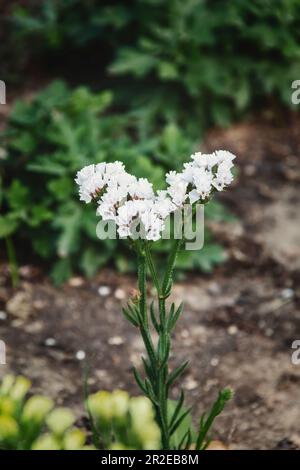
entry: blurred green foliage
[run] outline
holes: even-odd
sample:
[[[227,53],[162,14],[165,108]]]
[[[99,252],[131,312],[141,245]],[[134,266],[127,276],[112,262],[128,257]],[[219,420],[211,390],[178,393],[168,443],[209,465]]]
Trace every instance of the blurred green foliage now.
[[[2,133],[0,198],[0,240],[12,236],[16,243],[18,255],[25,253],[34,262],[34,255],[43,260],[51,270],[52,279],[57,283],[63,282],[75,272],[81,272],[90,277],[102,266],[111,260],[120,271],[127,271],[134,267],[126,255],[126,247],[114,240],[99,241],[96,235],[96,224],[95,205],[85,206],[79,200],[74,179],[77,170],[93,162],[122,160],[129,171],[140,177],[149,177],[155,188],[163,188],[165,171],[179,167],[192,150],[191,140],[173,123],[169,123],[156,135],[150,135],[146,138],[136,122],[136,117],[129,113],[117,114],[107,112],[112,100],[112,94],[108,91],[93,93],[83,86],[72,90],[64,82],[56,81],[37,95],[31,102],[17,101],[10,115],[6,130]],[[179,260],[179,267],[186,269],[197,267],[209,271],[214,265],[224,261],[224,252],[220,246],[212,243],[208,232],[206,244],[201,252],[183,252]],[[224,208],[216,203],[209,203],[207,210],[207,216],[223,220],[229,217]],[[168,248],[165,243],[157,243],[156,252],[166,252]]]
[[[0,450],[71,450],[86,449],[90,447],[85,446],[86,438],[85,432],[73,426],[75,418],[72,412],[66,408],[54,408],[54,404],[52,400],[46,397],[39,395],[33,395],[26,399],[28,393],[31,385],[30,381],[26,378],[22,376],[15,377],[11,375],[5,375],[0,385]]]
[[[50,398],[40,395],[29,395],[31,383],[26,377],[21,376],[5,375],[0,383],[0,450],[94,450],[95,448],[121,450],[126,449],[161,449],[160,431],[155,419],[154,412],[151,402],[144,396],[130,397],[126,391],[116,390],[112,392],[102,391],[87,396],[86,405],[92,431],[93,445],[87,445],[87,432],[74,426],[75,417],[70,409],[62,407],[55,407],[54,403]]]
[[[120,390],[116,390],[112,392],[104,391],[98,392],[89,396],[87,402],[87,406],[92,424],[94,442],[96,447],[100,448],[116,450],[141,449],[145,450],[161,448],[161,441],[160,430],[155,420],[155,416],[153,406],[149,399],[143,396],[134,397],[130,397],[126,391]]]
[[[290,105],[290,83],[300,75],[300,13],[298,0],[253,0],[249,1],[201,0],[133,0],[126,2],[67,0],[42,0],[37,6],[33,1],[14,10],[14,39],[29,47],[34,44],[34,50],[42,55],[47,51],[57,57],[66,57],[70,66],[70,50],[74,51],[75,64],[85,55],[94,58],[93,78],[98,74],[99,80],[107,80],[109,73],[123,78],[115,83],[118,93],[118,102],[134,109],[147,124],[156,127],[158,119],[171,119],[198,134],[212,124],[225,125],[273,95],[285,104]]]

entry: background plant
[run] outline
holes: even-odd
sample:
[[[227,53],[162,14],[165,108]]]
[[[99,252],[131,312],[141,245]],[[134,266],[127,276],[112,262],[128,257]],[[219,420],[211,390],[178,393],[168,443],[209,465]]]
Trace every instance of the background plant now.
[[[129,101],[134,109],[138,109],[141,119],[155,127],[159,118],[174,118],[198,136],[200,131],[214,124],[225,125],[249,110],[258,107],[270,97],[275,97],[284,104],[290,106],[290,84],[299,74],[299,27],[300,15],[297,0],[256,0],[249,2],[216,0],[213,5],[207,0],[165,0],[133,0],[126,4],[103,2],[72,0],[61,2],[54,0],[44,0],[37,5],[33,3],[13,8],[12,34],[15,44],[27,42],[29,50],[31,44],[39,44],[40,58],[46,53],[58,63],[63,57],[68,56],[69,67],[87,54],[98,72],[99,83],[107,78],[107,72],[126,78],[114,84],[118,90],[118,102],[124,104],[127,110]]]
[[[5,375],[0,385],[0,449],[5,450],[75,450],[85,448],[86,434],[81,430],[73,426],[75,418],[72,412],[66,408],[54,408],[54,404],[52,400],[46,397],[38,395],[33,395],[26,400],[26,396],[30,388],[31,384],[29,380],[22,376],[15,377],[11,375]]]
[[[297,0],[262,1],[242,2],[236,0],[229,3],[217,0],[212,7],[208,0],[165,0],[133,0],[127,4],[74,0],[43,0],[39,2],[13,1],[9,7],[3,8],[1,22],[6,36],[0,47],[0,55],[6,65],[2,79],[7,76],[10,86],[23,69],[32,75],[32,70],[51,77],[65,77],[73,86],[85,82],[99,90],[109,88],[112,92],[90,92],[82,87],[71,90],[56,82],[38,95],[32,104],[18,103],[11,116],[1,152],[2,174],[2,200],[0,226],[0,237],[5,238],[6,249],[10,254],[11,270],[17,283],[13,237],[19,257],[21,243],[27,253],[34,253],[48,265],[56,282],[66,279],[76,270],[90,275],[110,260],[116,246],[112,241],[102,244],[103,250],[97,249],[90,211],[83,212],[73,198],[72,174],[87,161],[123,160],[129,169],[134,162],[138,175],[151,173],[153,182],[160,182],[162,170],[176,168],[180,163],[180,156],[193,148],[204,130],[213,125],[224,125],[252,110],[278,101],[290,106],[290,83],[299,76],[299,12]],[[178,262],[183,269],[199,268],[206,271],[225,259],[224,251],[212,241],[208,232],[205,246],[201,253],[181,253]],[[114,262],[120,271],[133,268],[126,255],[126,248],[118,249]],[[207,216],[227,217],[218,204],[207,207]],[[28,190],[30,184],[36,187],[37,200]],[[8,51],[12,61],[7,60],[7,44],[11,44]],[[163,252],[163,247],[158,245],[156,249]]]
[[[154,411],[151,402],[147,398],[142,396],[136,397],[130,397],[127,392],[120,390],[116,390],[112,392],[104,391],[98,392],[89,396],[86,403],[92,426],[94,444],[98,448],[110,449],[114,450],[137,449],[143,450],[152,449],[160,449],[161,445],[161,439],[160,430],[155,420]]]
[[[10,255],[10,259],[14,258],[13,242],[19,259],[42,260],[50,268],[54,282],[61,282],[66,279],[76,270],[90,276],[111,260],[121,272],[134,268],[126,255],[127,248],[125,244],[117,246],[114,240],[99,242],[96,236],[93,210],[80,204],[76,195],[73,182],[77,170],[88,163],[95,162],[121,160],[139,176],[150,176],[155,188],[162,184],[164,171],[168,169],[176,169],[182,162],[183,155],[192,150],[192,140],[171,121],[162,130],[161,135],[152,134],[145,137],[144,131],[137,123],[137,118],[130,113],[120,114],[111,112],[113,95],[109,90],[93,94],[87,87],[79,87],[73,90],[61,81],[56,81],[37,95],[31,102],[17,101],[10,115],[8,125],[2,136],[0,183],[0,240],[6,240]],[[225,257],[222,247],[212,241],[207,231],[205,248],[200,252],[183,253],[178,264],[183,269],[199,268],[208,272],[216,264],[222,262]],[[214,201],[207,209],[207,217],[223,220],[231,218],[222,206]],[[159,243],[156,248],[157,253],[165,252],[166,246]]]

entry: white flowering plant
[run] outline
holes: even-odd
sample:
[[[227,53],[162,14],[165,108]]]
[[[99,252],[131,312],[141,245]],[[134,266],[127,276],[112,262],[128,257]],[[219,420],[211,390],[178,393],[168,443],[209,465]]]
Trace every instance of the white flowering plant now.
[[[175,407],[169,407],[171,387],[188,366],[187,361],[170,372],[169,362],[172,332],[183,311],[183,304],[176,307],[173,302],[170,307],[167,302],[171,292],[177,255],[183,244],[183,237],[174,240],[164,275],[160,278],[152,256],[152,244],[161,239],[167,218],[188,204],[193,210],[197,204],[206,204],[215,192],[224,190],[233,180],[233,161],[235,156],[228,151],[220,150],[210,154],[195,153],[191,157],[191,161],[184,164],[181,172],[170,171],[166,176],[167,189],[155,192],[150,182],[144,178],[138,178],[126,172],[122,162],[93,164],[85,167],[78,172],[75,180],[79,187],[80,199],[86,203],[97,202],[97,214],[105,221],[112,221],[116,226],[119,237],[129,239],[137,254],[138,266],[138,291],[123,310],[125,317],[134,327],[138,328],[145,346],[146,357],[142,357],[144,369],[144,378],[134,367],[133,372],[138,385],[154,407],[156,420],[161,432],[161,449],[189,448],[193,442],[195,449],[205,449],[209,442],[208,433],[216,416],[220,413],[231,396],[230,388],[222,390],[208,414],[204,413],[201,418],[198,433],[193,432],[192,426],[188,425],[179,442],[174,440],[174,435],[191,411],[184,406],[184,394],[183,389]],[[148,307],[147,296],[147,273],[149,273],[155,288],[157,300]]]

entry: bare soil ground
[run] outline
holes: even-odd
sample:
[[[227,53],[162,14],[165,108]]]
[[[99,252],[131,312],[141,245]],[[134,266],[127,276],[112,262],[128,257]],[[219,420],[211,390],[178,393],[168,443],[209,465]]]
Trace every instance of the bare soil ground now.
[[[223,202],[240,218],[236,223],[210,223],[211,229],[226,248],[229,261],[210,275],[194,274],[174,287],[174,300],[184,299],[185,310],[174,336],[173,365],[186,358],[190,360],[190,366],[184,377],[187,398],[197,416],[210,404],[220,387],[231,385],[235,391],[235,397],[215,426],[214,435],[232,449],[279,449],[300,448],[300,367],[291,363],[291,343],[300,337],[300,232],[299,191],[300,171],[299,158],[300,136],[300,121],[293,115],[288,115],[284,123],[276,123],[269,119],[237,125],[225,131],[216,130],[209,133],[202,147],[206,149],[225,148],[237,154],[239,172],[235,186],[223,196]],[[51,395],[56,401],[72,407],[80,420],[83,416],[82,397],[82,363],[79,359],[81,350],[85,352],[90,367],[89,380],[90,390],[124,388],[134,394],[138,393],[131,371],[131,364],[139,365],[143,348],[137,331],[123,319],[120,309],[136,280],[129,276],[119,276],[106,269],[91,281],[73,277],[63,288],[55,288],[33,267],[21,267],[21,287],[15,293],[9,286],[7,267],[3,264],[0,274],[0,338],[7,343],[7,366],[0,366],[0,377],[9,371],[26,375],[32,379],[35,391]]]

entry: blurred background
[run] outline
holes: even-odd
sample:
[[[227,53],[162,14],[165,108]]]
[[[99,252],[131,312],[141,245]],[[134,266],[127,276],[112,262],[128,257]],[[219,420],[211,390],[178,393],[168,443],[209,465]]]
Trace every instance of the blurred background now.
[[[133,0],[125,2],[82,0],[13,1],[0,5],[0,79],[6,83],[6,104],[0,106],[0,336],[7,344],[7,366],[0,367],[0,375],[6,370],[25,373],[33,379],[34,386],[73,406],[80,416],[80,358],[93,354],[93,369],[89,385],[96,388],[122,387],[136,391],[131,379],[130,362],[138,361],[142,347],[135,333],[120,317],[119,310],[135,281],[131,274],[135,266],[134,258],[124,244],[112,240],[101,242],[97,239],[95,209],[79,202],[74,179],[77,170],[90,163],[120,160],[136,175],[149,177],[156,188],[162,187],[165,171],[178,170],[194,150],[212,151],[219,148],[230,150],[238,156],[235,186],[206,207],[205,246],[200,252],[181,252],[175,298],[184,297],[187,312],[176,334],[177,355],[188,355],[193,364],[184,381],[189,400],[198,409],[210,399],[211,390],[230,383],[236,390],[235,402],[221,420],[220,440],[235,448],[292,448],[300,446],[298,397],[300,372],[290,361],[292,340],[299,336],[299,270],[300,266],[299,165],[299,105],[292,103],[292,82],[300,79],[300,6],[298,0],[209,1],[205,0]],[[156,243],[157,260],[164,260],[168,250],[167,244]]]

